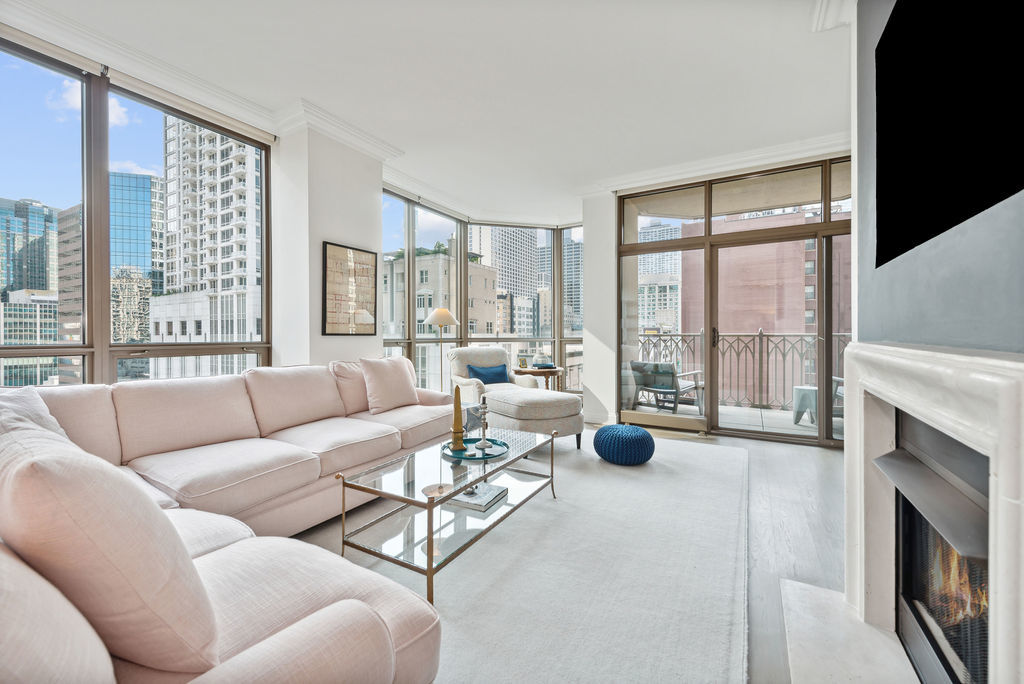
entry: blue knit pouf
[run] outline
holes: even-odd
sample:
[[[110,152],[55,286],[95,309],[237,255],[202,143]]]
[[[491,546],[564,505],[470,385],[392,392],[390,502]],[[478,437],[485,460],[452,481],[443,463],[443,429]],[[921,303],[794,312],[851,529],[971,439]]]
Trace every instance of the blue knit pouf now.
[[[655,448],[654,440],[650,433],[640,427],[627,425],[608,425],[599,429],[594,437],[593,443],[596,452],[603,460],[618,465],[638,465],[646,462],[652,458]]]

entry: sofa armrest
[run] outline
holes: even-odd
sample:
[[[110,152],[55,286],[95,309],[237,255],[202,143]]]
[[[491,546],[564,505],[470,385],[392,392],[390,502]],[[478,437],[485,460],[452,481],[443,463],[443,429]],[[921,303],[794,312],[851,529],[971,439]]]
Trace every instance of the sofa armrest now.
[[[511,377],[512,381],[516,384],[523,387],[535,389],[540,386],[536,377],[529,375],[518,375],[512,374]]]
[[[452,378],[453,383],[457,385],[461,388],[461,401],[471,403],[479,403],[481,397],[485,391],[485,387],[483,382],[477,378],[469,378],[453,375]]]
[[[394,645],[389,632],[381,617],[361,601],[349,599],[337,602],[318,610],[218,665],[192,681],[197,684],[308,682],[357,682],[391,684],[395,671]]]
[[[417,388],[416,392],[419,405],[431,406],[452,405],[454,400],[453,395],[437,391]]]

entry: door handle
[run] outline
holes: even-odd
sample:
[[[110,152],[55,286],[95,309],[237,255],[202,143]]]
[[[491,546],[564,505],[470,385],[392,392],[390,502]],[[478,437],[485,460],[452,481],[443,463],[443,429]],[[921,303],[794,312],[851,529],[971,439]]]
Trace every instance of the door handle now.
[[[712,328],[712,347],[717,348],[719,340],[719,333],[717,328]]]

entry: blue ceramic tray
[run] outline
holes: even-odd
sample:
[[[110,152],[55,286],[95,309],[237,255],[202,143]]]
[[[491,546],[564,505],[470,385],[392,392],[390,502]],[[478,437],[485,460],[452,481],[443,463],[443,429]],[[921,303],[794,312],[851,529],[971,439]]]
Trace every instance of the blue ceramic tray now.
[[[487,439],[494,445],[485,452],[475,448],[475,444],[480,441],[480,437],[473,437],[469,438],[464,438],[463,443],[468,447],[464,450],[452,450],[451,446],[451,442],[444,443],[441,448],[441,455],[444,457],[457,460],[480,461],[496,458],[504,455],[509,451],[509,446],[506,442],[492,438]]]

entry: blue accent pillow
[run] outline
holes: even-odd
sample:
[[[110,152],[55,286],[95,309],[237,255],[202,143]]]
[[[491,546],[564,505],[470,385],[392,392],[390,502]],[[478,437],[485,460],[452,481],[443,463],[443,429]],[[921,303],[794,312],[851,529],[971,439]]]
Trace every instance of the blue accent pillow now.
[[[505,383],[509,382],[507,370],[505,363],[500,365],[491,367],[480,367],[471,365],[467,365],[470,378],[475,378],[479,379],[485,384]]]

